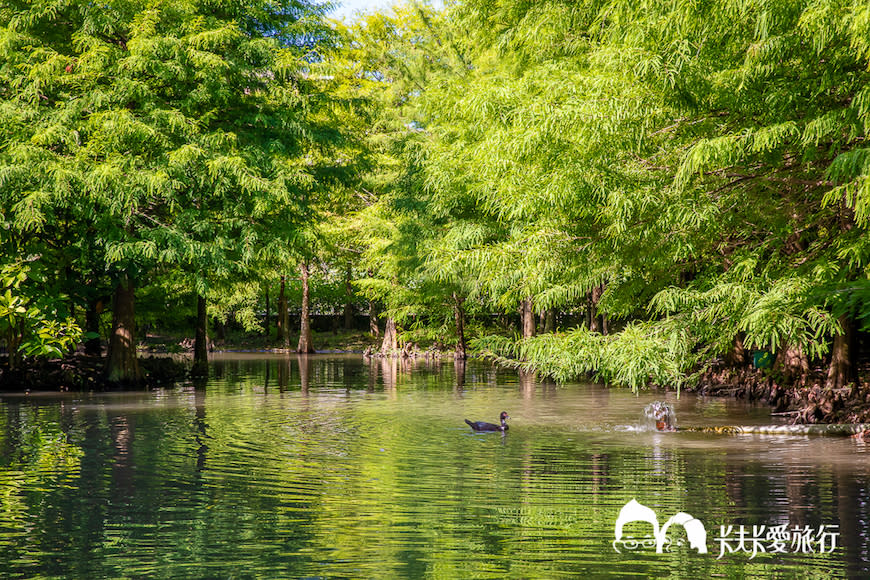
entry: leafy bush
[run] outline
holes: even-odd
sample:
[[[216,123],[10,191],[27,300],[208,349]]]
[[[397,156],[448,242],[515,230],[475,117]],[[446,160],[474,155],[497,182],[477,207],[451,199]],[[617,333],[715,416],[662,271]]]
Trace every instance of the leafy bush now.
[[[0,267],[0,340],[4,341],[9,354],[8,364],[12,368],[18,367],[24,357],[59,357],[74,347],[82,337],[82,330],[70,316],[64,316],[65,305],[59,297],[53,297],[39,293],[40,283],[39,275],[31,275],[31,266],[24,262],[18,261]],[[28,281],[38,283],[28,285]]]
[[[704,355],[695,351],[696,341],[678,326],[665,320],[654,322],[632,322],[620,333],[605,335],[582,328],[559,333],[539,335],[525,340],[519,337],[510,338],[493,335],[472,340],[471,344],[478,355],[512,366],[548,375],[561,382],[588,376],[598,381],[629,387],[635,391],[652,383],[679,387],[692,380],[691,372]]]

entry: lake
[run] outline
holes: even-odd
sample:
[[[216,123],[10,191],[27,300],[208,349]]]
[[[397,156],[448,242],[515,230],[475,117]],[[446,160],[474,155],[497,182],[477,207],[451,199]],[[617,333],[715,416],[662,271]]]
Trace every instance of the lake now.
[[[155,391],[115,393],[7,393],[0,396],[0,577],[263,578],[415,578],[712,577],[825,578],[870,576],[868,547],[870,448],[849,438],[655,432],[643,420],[645,406],[658,399],[674,405],[678,426],[767,424],[779,422],[765,406],[749,406],[736,400],[617,389],[588,384],[554,384],[482,363],[364,360],[358,355],[295,355],[215,354],[209,380]],[[626,521],[619,542],[615,537],[618,516],[649,514],[662,526],[680,511],[691,515],[655,536],[652,523]],[[502,409],[511,414],[508,433],[473,433],[462,419],[496,422]],[[649,509],[621,511],[633,500]],[[694,541],[702,528],[705,554]]]

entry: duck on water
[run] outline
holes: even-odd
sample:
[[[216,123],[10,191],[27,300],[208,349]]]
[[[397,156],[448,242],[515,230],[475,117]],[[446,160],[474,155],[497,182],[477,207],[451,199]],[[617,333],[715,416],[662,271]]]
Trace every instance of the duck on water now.
[[[506,432],[509,428],[505,421],[510,418],[507,412],[502,411],[500,415],[500,425],[490,423],[481,421],[472,422],[467,419],[464,421],[475,431],[497,431]]]

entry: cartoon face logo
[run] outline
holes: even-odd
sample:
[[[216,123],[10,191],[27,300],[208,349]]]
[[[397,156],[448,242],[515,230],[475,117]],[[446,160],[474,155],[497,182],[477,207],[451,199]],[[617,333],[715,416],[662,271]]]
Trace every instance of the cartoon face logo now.
[[[618,543],[622,542],[623,548],[634,549],[639,545],[651,545],[651,543],[641,542],[631,539],[623,540],[623,529],[626,524],[633,522],[646,522],[652,524],[656,553],[662,553],[666,543],[670,544],[667,534],[668,529],[674,524],[683,525],[690,547],[697,549],[700,554],[707,554],[706,537],[706,531],[702,523],[691,515],[684,512],[679,512],[666,521],[660,529],[656,513],[651,509],[633,499],[621,509],[615,525],[615,538],[613,546],[617,553],[621,553],[618,547]]]

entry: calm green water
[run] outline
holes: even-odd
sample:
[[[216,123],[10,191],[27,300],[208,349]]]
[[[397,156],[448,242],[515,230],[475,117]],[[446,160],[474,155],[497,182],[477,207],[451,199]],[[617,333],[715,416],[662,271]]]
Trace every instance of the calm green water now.
[[[638,395],[591,385],[552,385],[480,364],[405,365],[348,356],[266,357],[225,356],[214,360],[211,379],[206,384],[133,394],[0,395],[0,577],[341,578],[760,577],[868,577],[869,451],[862,444],[843,439],[655,433],[639,427],[644,405],[659,398],[673,402],[680,425],[770,423],[766,408],[745,408],[735,401],[649,393]],[[684,528],[671,528],[672,548],[659,555],[649,546],[614,549],[614,526],[621,508],[632,499],[655,510],[660,524],[681,510],[701,520],[707,532],[707,555],[679,543]],[[782,553],[752,553],[752,544],[771,546],[752,525],[804,530],[781,542]],[[472,434],[462,419],[496,421],[501,409],[512,414],[509,434]],[[836,547],[823,554],[811,540],[822,526],[839,526]],[[636,539],[652,533],[652,525],[635,523],[624,529]],[[720,558],[722,525],[733,527],[726,541],[735,551]],[[736,541],[741,525],[745,546]]]

